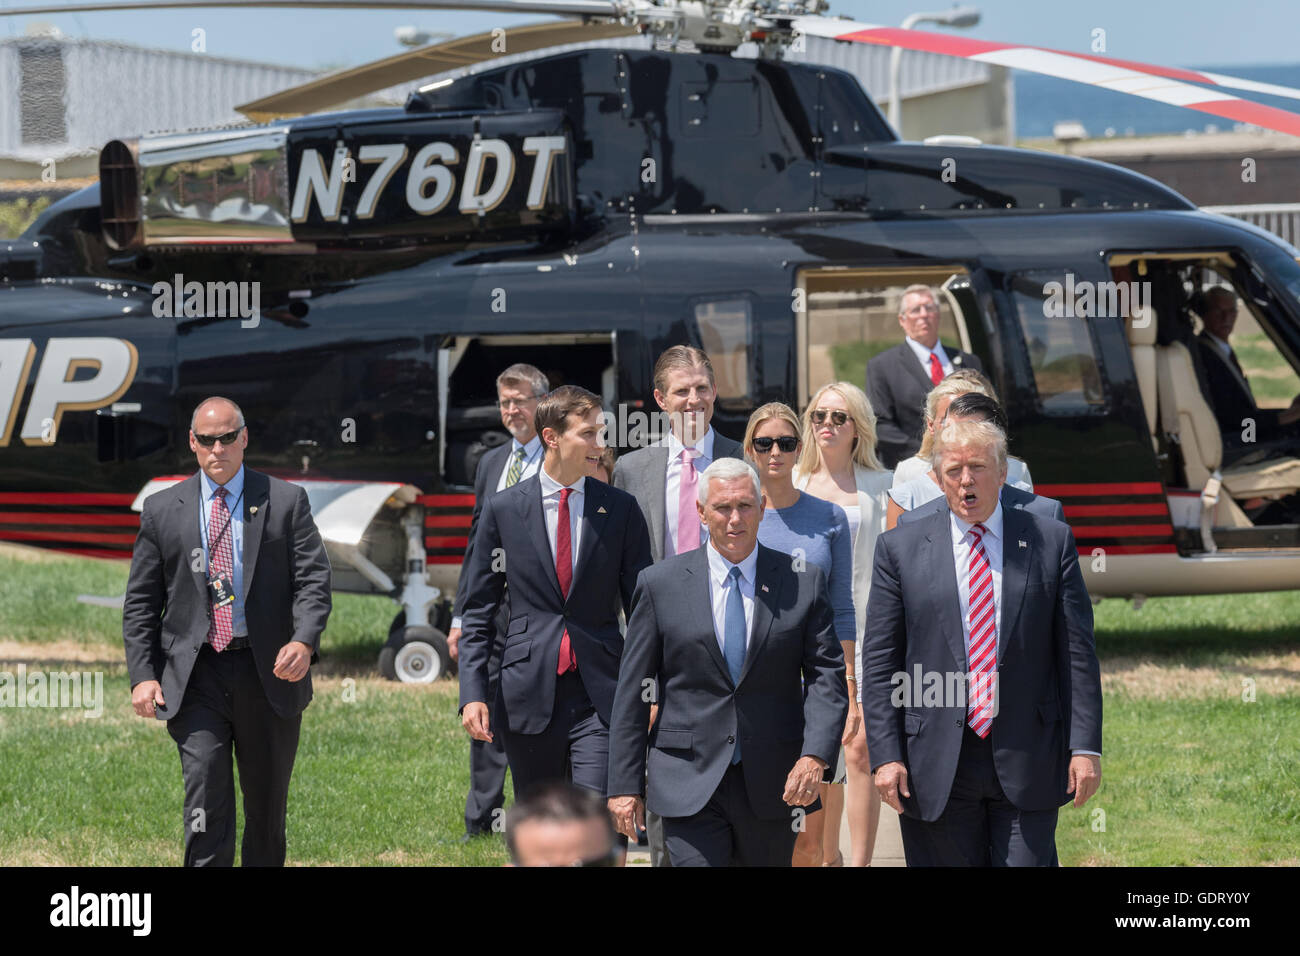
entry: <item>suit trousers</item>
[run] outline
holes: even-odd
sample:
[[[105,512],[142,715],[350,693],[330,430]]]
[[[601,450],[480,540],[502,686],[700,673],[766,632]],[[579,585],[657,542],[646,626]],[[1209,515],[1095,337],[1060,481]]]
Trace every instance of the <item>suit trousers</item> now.
[[[493,741],[470,740],[470,786],[467,796],[464,816],[466,832],[473,835],[493,832],[494,815],[503,807],[507,758],[501,734],[495,733]],[[493,708],[497,695],[501,658],[503,652],[508,614],[503,613],[498,615],[487,665],[488,677],[489,726],[497,727],[497,719]]]
[[[673,867],[768,866],[789,867],[797,835],[794,807],[789,818],[761,819],[753,813],[744,780],[742,763],[729,766],[713,795],[700,811],[688,817],[663,817],[662,822],[666,848]]]
[[[1000,786],[993,759],[991,736],[982,740],[968,725],[964,726],[959,762],[948,801],[938,820],[926,822],[905,813],[900,819],[906,866],[1058,866],[1055,838],[1058,810],[1023,811],[1009,801]]]
[[[607,795],[608,759],[609,747],[608,728],[595,709],[576,670],[557,677],[552,717],[546,729],[538,734],[515,733],[509,730],[504,705],[499,701],[495,712],[500,717],[498,731],[503,741],[514,782],[516,799],[526,794],[531,787],[549,781],[568,779],[577,786],[597,792],[602,797]]]
[[[180,710],[166,725],[179,748],[184,782],[184,865],[189,866],[232,866],[234,859],[236,825],[232,754],[238,763],[245,818],[240,861],[245,866],[282,866],[285,862],[287,793],[299,738],[301,714],[286,719],[276,714],[269,704],[250,649],[227,650],[219,654],[206,642],[199,651]]]

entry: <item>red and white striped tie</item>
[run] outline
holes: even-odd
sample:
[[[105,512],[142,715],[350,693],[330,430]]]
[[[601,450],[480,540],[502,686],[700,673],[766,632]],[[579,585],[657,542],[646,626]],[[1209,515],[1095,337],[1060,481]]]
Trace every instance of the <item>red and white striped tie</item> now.
[[[993,717],[993,702],[997,655],[996,611],[992,573],[981,537],[988,531],[982,524],[975,524],[970,531],[974,540],[970,551],[968,576],[969,592],[968,697],[968,724],[977,735],[984,739],[989,734]]]

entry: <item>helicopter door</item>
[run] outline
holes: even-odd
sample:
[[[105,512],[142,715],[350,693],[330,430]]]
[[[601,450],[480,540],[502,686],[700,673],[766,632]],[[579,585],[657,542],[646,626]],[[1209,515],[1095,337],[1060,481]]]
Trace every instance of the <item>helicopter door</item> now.
[[[922,265],[909,267],[801,269],[796,278],[797,402],[803,408],[820,386],[842,379],[864,388],[867,362],[875,355],[900,343],[905,338],[898,321],[898,306],[903,290],[913,284],[926,284],[937,290],[940,309],[940,340],[947,350],[960,349],[987,358],[988,339],[971,276],[964,265]]]

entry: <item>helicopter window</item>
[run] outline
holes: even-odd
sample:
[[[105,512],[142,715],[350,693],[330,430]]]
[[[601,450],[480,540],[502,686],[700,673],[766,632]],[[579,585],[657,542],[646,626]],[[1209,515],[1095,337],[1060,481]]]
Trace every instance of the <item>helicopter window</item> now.
[[[750,303],[742,298],[696,304],[695,309],[695,325],[699,345],[709,356],[714,371],[718,402],[724,407],[745,405],[751,401],[751,312]]]
[[[1069,414],[1102,410],[1107,404],[1103,381],[1098,365],[1090,318],[1077,316],[1085,310],[1075,308],[1076,303],[1062,299],[1076,290],[1075,278],[1062,272],[1019,273],[1012,277],[1009,289],[1041,408],[1047,414]]]

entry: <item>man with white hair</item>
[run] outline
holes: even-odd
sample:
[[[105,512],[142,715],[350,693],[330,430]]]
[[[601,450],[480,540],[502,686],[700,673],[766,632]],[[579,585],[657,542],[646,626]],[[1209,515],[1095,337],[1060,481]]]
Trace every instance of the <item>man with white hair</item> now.
[[[823,771],[836,754],[848,707],[842,651],[836,639],[824,574],[816,566],[797,573],[792,556],[762,547],[756,539],[765,504],[756,472],[743,461],[720,457],[701,474],[696,506],[709,534],[708,545],[671,557],[642,571],[633,600],[610,726],[609,806],[618,830],[634,838],[648,808],[661,816],[671,866],[790,865],[799,819],[815,806]],[[649,706],[656,701],[661,709],[653,729],[648,727]]]
[[[1067,524],[1025,510],[1003,507],[999,494],[1006,475],[1006,437],[992,421],[950,420],[936,436],[933,462],[945,493],[947,507],[882,534],[877,542],[863,660],[863,708],[873,772],[883,799],[899,812],[907,865],[1057,865],[1055,834],[1058,808],[1072,797],[1080,808],[1100,785],[1101,693],[1090,600],[1080,572],[1074,538]]]

